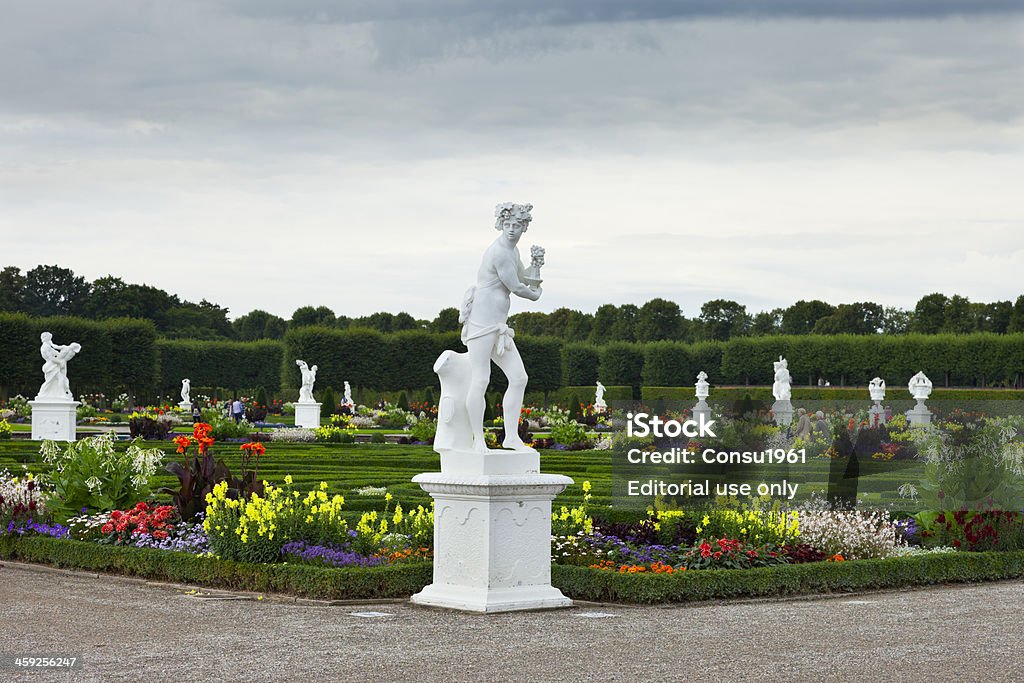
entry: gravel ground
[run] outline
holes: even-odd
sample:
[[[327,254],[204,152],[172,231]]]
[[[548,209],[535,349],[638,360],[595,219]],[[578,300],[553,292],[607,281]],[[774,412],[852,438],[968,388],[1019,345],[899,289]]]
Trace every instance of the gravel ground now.
[[[151,681],[271,681],[304,680],[365,681],[586,681],[779,680],[1024,681],[1023,615],[1024,583],[1015,582],[803,600],[748,602],[682,607],[630,607],[587,604],[566,610],[484,616],[445,612],[398,603],[324,606],[203,591],[198,596],[183,588],[105,576],[47,570],[9,563],[0,566],[0,653],[80,656],[81,667],[71,671],[0,671],[0,680]]]

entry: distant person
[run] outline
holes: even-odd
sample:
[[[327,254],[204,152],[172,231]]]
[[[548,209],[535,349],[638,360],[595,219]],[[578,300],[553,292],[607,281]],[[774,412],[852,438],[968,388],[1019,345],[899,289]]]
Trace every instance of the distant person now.
[[[193,400],[192,405],[191,412],[194,425],[202,422],[202,412],[198,400]]]
[[[830,429],[828,421],[825,418],[823,411],[819,410],[815,414],[816,421],[814,427],[816,435],[820,434],[826,441],[830,439]]]
[[[806,409],[800,407],[797,412],[799,417],[796,429],[795,436],[806,442],[810,440],[812,427],[810,418],[808,417]]]
[[[232,410],[234,421],[239,424],[242,419],[244,414],[244,405],[241,400],[236,397],[232,405]]]

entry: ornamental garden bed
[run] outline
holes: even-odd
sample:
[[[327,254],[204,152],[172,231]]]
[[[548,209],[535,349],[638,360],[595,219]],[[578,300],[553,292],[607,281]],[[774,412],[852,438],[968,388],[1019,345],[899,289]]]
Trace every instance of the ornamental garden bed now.
[[[842,593],[1024,578],[1024,551],[1008,552],[956,553],[875,560],[793,565],[744,570],[705,570],[667,574],[610,572],[557,564],[552,566],[552,584],[572,599],[601,602],[649,604]],[[427,562],[381,567],[324,568],[305,565],[243,563],[177,552],[127,547],[102,546],[92,543],[36,536],[16,537],[0,537],[0,559],[230,590],[291,595],[322,600],[389,599],[409,597],[431,582],[432,566]]]
[[[208,424],[170,441],[118,443],[107,435],[71,444],[7,442],[0,445],[0,465],[18,473],[0,472],[0,554],[2,558],[231,589],[286,593],[326,599],[406,598],[430,581],[434,515],[428,497],[410,480],[415,473],[438,470],[438,457],[429,447],[322,443],[217,443]],[[994,465],[1007,466],[1019,449],[1020,422],[960,415],[926,433],[908,435],[892,429],[883,436],[893,443],[906,437],[918,446],[916,460],[872,463],[872,469],[904,475],[909,464],[940,450],[947,431],[972,466],[958,470],[936,469],[934,500],[956,505],[957,511],[943,512],[934,505],[915,514],[837,507],[819,502],[789,507],[761,501],[709,501],[704,509],[676,509],[662,504],[645,511],[611,507],[611,451],[545,452],[543,470],[570,475],[578,482],[555,500],[552,524],[552,583],[575,599],[645,603],[787,595],[928,585],[945,582],[996,580],[1024,576],[1024,518],[1016,501],[1020,481],[1001,478],[990,492],[975,488],[990,480],[976,476]],[[826,477],[836,461],[825,445],[808,469]],[[852,420],[832,425],[844,439],[865,427]],[[986,510],[966,496],[965,482],[990,503]],[[772,440],[785,435],[764,425],[753,425],[754,432]],[[873,438],[869,451],[888,441]]]

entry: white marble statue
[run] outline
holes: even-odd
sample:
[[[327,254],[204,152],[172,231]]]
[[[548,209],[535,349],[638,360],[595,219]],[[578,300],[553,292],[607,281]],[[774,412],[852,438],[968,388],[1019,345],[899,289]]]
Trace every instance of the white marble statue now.
[[[299,368],[301,373],[301,383],[299,395],[299,403],[314,403],[313,389],[318,369],[317,365],[308,366],[305,360],[296,360],[296,364]]]
[[[607,404],[604,399],[604,395],[606,391],[606,387],[599,381],[597,381],[596,388],[594,406],[596,411],[601,412],[605,412],[607,409]]]
[[[186,378],[182,380],[182,386],[180,394],[182,399],[181,403],[191,405],[190,392],[190,379]]]
[[[459,319],[462,326],[461,339],[467,348],[468,364],[452,363],[448,365],[469,373],[465,401],[466,411],[472,439],[472,451],[487,452],[483,429],[486,389],[490,380],[490,364],[492,360],[507,375],[508,387],[502,400],[504,423],[514,425],[518,422],[528,377],[514,339],[514,330],[507,325],[512,294],[533,301],[541,297],[539,266],[543,264],[543,252],[538,247],[533,250],[532,272],[528,275],[521,261],[517,244],[530,225],[532,205],[504,203],[497,206],[495,228],[501,234],[485,251],[477,275],[476,285],[468,290],[463,298]],[[515,429],[507,429],[502,447],[515,450],[528,450]],[[442,396],[447,391],[442,375]],[[529,277],[535,284],[524,283],[524,277]]]
[[[702,401],[703,401],[709,397],[709,384],[707,381],[708,376],[705,371],[700,371],[697,377],[697,381],[695,385],[695,397]]]
[[[68,361],[81,351],[81,345],[77,343],[72,343],[68,345],[57,345],[53,343],[51,332],[42,332],[41,337],[41,343],[40,352],[44,362],[42,369],[44,380],[37,395],[36,400],[45,399],[53,399],[73,401],[74,397],[71,391],[67,374],[67,367]]]
[[[355,405],[352,397],[352,393],[350,384],[347,380],[344,383],[344,405],[351,407]]]
[[[869,384],[869,391],[872,401],[879,402],[885,400],[886,385],[884,380],[876,376]]]
[[[913,398],[918,400],[919,404],[928,398],[932,392],[933,384],[922,371],[913,376],[909,382],[908,387],[910,393]]]
[[[775,373],[773,386],[772,390],[774,398],[778,401],[789,401],[791,398],[791,377],[788,368],[788,361],[780,355],[779,360],[773,364]]]

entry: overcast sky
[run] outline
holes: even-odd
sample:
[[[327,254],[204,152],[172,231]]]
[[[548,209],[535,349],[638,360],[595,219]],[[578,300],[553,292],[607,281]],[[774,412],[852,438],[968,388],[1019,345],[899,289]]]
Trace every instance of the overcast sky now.
[[[816,297],[835,303],[865,300],[908,307],[928,292],[960,293],[984,302],[1024,294],[1024,14],[1012,0],[720,0],[611,2],[607,0],[374,0],[68,1],[14,0],[0,7],[0,266],[59,263],[91,279],[108,274],[230,307],[233,317],[259,307],[287,318],[298,305],[324,305],[350,317],[383,310],[430,318],[442,307],[457,305],[491,239],[496,202],[533,202],[535,219],[522,244],[546,247],[545,294],[538,304],[519,301],[512,310],[593,309],[603,303],[641,303],[656,296],[676,300],[691,317],[708,298],[733,298],[755,311]]]

